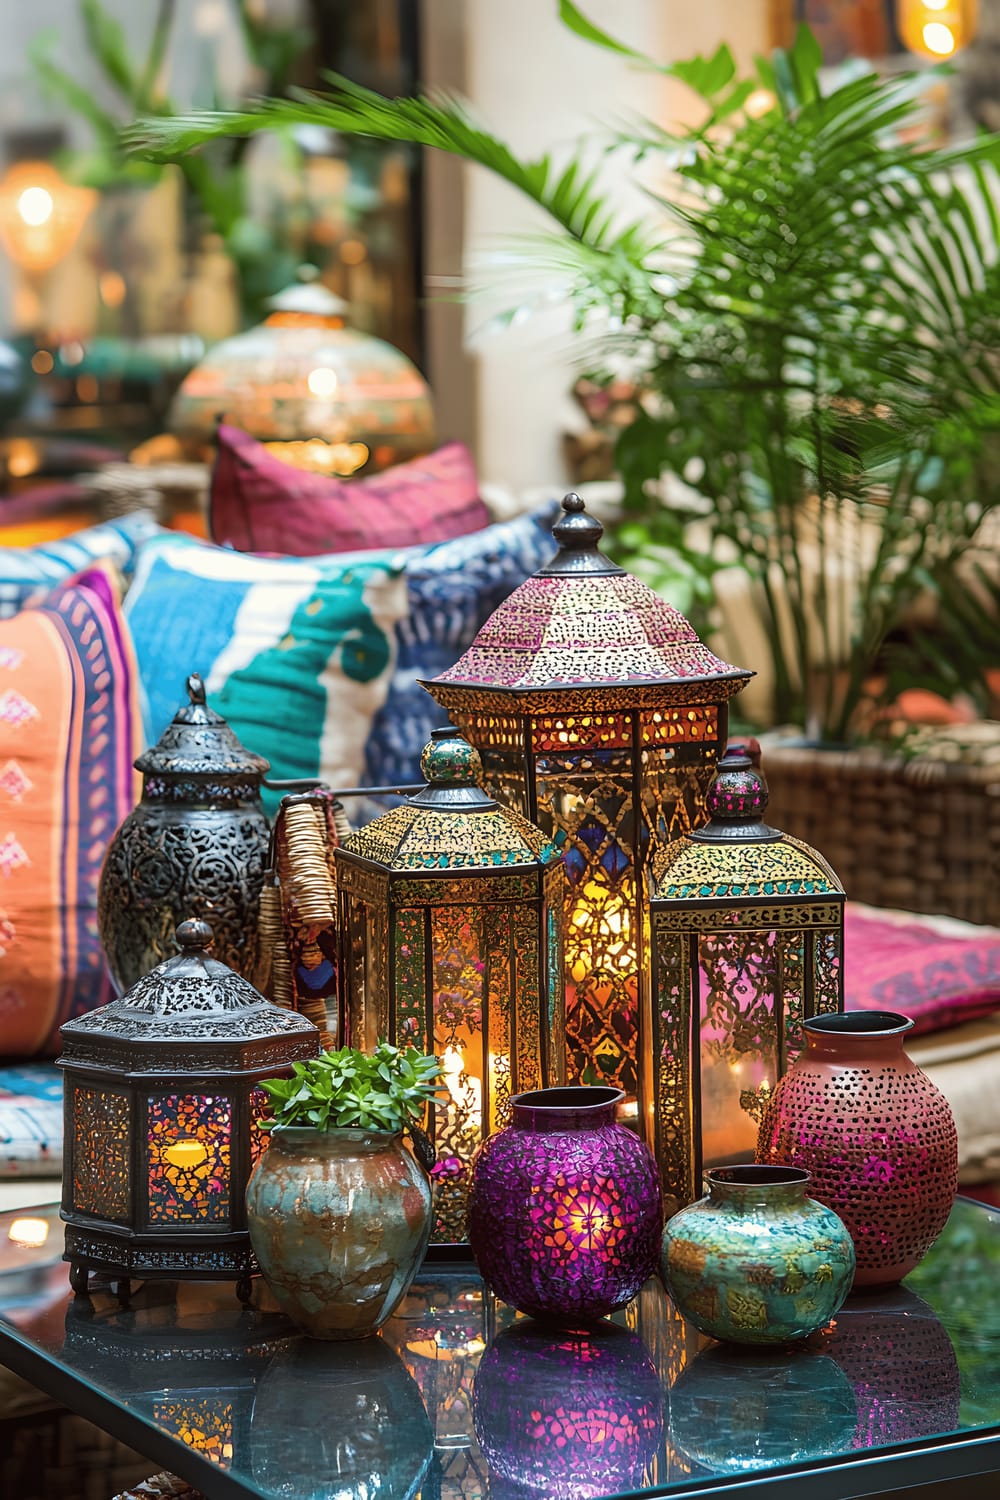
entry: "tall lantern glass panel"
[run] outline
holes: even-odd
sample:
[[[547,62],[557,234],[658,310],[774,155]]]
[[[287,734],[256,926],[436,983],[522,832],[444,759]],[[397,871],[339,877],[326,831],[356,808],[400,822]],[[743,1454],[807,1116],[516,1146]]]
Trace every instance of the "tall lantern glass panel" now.
[[[843,1010],[843,942],[844,892],[834,872],[817,851],[763,823],[768,789],[747,755],[728,752],[706,799],[710,822],[662,848],[653,860],[650,903],[653,955],[653,989],[649,1011],[648,1088],[655,1100],[655,1131],[650,1142],[659,1162],[669,1212],[700,1196],[703,1169],[753,1160],[760,1117],[777,1081],[803,1044],[802,1021],[814,1015]]]
[[[706,648],[681,614],[598,550],[603,529],[573,493],[563,500],[564,514],[553,530],[559,549],[551,564],[526,581],[496,610],[457,665],[425,685],[482,754],[488,791],[564,842],[567,888],[563,916],[569,1081],[612,1085],[626,1092],[625,1112],[652,1129],[652,1100],[640,1096],[640,998],[648,979],[648,944],[644,916],[644,871],[652,846],[685,832],[704,820],[704,798],[727,735],[727,702],[753,675],[719,660]]]
[[[381,1037],[440,1057],[449,1099],[431,1121],[437,1158],[432,1174],[435,1208],[434,1243],[463,1242],[469,1166],[480,1141],[508,1122],[510,1095],[563,1081],[564,1043],[560,927],[549,915],[562,909],[563,873],[557,845],[517,813],[502,808],[477,785],[482,770],[479,754],[453,729],[438,731],[420,761],[428,784],[418,794],[347,838],[335,852],[344,954],[340,969],[341,1032],[355,1045],[370,1050]]]

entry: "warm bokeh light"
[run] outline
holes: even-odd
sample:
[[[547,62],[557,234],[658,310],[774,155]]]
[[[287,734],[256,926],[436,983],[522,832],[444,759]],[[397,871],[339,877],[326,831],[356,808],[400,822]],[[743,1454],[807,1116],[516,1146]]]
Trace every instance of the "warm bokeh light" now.
[[[34,186],[25,189],[19,196],[17,202],[17,212],[25,224],[32,227],[40,227],[50,220],[54,211],[54,201],[50,192],[39,186]]]
[[[897,22],[902,41],[909,50],[934,60],[948,59],[967,46],[973,39],[977,28],[978,14],[978,0],[899,0],[897,11]]]
[[[769,112],[774,106],[776,102],[775,96],[770,89],[763,88],[757,88],[747,98],[744,105],[744,111],[749,118],[756,119]]]
[[[307,380],[307,385],[311,394],[320,399],[330,399],[336,394],[339,383],[337,372],[329,366],[320,366],[310,371]]]
[[[31,360],[31,368],[37,375],[45,375],[50,373],[54,366],[54,360],[52,354],[47,350],[42,349],[35,352]]]
[[[20,161],[10,166],[0,180],[0,240],[11,259],[28,272],[43,274],[65,257],[72,248],[98,196],[93,190],[65,182],[52,164],[45,161]]]
[[[955,36],[949,27],[942,23],[936,22],[925,25],[922,33],[923,39],[928,49],[937,55],[944,56],[950,55],[956,48]]]
[[[38,1248],[45,1244],[49,1234],[49,1224],[45,1219],[25,1217],[16,1219],[11,1224],[8,1231],[8,1242],[24,1248]]]
[[[109,309],[116,309],[124,303],[127,293],[126,282],[119,272],[114,270],[108,270],[101,273],[98,283],[99,293],[102,301]]]

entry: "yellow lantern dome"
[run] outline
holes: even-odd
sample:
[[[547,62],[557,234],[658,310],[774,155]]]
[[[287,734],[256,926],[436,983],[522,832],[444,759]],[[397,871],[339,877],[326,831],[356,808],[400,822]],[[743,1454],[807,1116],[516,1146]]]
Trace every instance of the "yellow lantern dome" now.
[[[297,282],[270,300],[271,311],[263,323],[216,344],[186,377],[175,396],[168,418],[169,429],[183,439],[211,442],[219,416],[266,444],[275,455],[293,466],[348,475],[363,469],[374,471],[428,452],[436,442],[430,389],[412,362],[391,344],[345,325],[346,304],[318,282],[311,267]]]

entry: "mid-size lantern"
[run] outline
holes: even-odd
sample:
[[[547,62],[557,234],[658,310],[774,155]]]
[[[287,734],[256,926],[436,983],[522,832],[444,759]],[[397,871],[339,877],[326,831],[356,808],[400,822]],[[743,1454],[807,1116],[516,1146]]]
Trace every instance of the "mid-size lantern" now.
[[[650,1100],[639,1110],[640,995],[648,974],[648,947],[644,930],[644,872],[652,845],[683,833],[704,819],[704,798],[727,737],[727,702],[753,675],[720,661],[703,644],[681,614],[600,552],[601,524],[587,513],[579,496],[569,494],[553,533],[559,550],[551,563],[527,580],[495,611],[457,665],[425,685],[483,756],[486,789],[555,836],[562,836],[568,881],[564,916],[569,1081],[618,1086],[626,1095],[624,1115],[649,1115]]]
[[[844,890],[820,853],[761,821],[767,804],[767,785],[747,754],[734,750],[724,756],[706,801],[710,822],[659,850],[653,861],[650,897],[654,981],[648,1015],[648,1089],[655,1103],[650,1143],[659,1162],[669,1212],[699,1196],[703,1169],[753,1160],[760,1118],[776,1082],[803,1044],[802,1021],[818,1014],[843,1010],[843,950]]]
[[[65,1116],[65,1164],[62,1211],[73,1290],[86,1294],[91,1269],[118,1282],[119,1295],[127,1297],[130,1278],[236,1280],[238,1296],[246,1300],[256,1268],[247,1230],[244,1198],[247,1179],[266,1142],[266,1096],[259,1081],[288,1072],[295,1061],[314,1056],[319,1049],[317,1029],[299,1013],[272,1005],[241,977],[208,955],[212,930],[202,921],[185,921],[176,931],[180,953],[145,975],[121,998],[62,1026]]]
[[[369,1049],[381,1038],[437,1054],[443,1066],[448,1105],[433,1111],[435,1213],[432,1240],[437,1243],[463,1242],[469,1165],[480,1142],[508,1121],[511,1095],[561,1081],[565,1050],[560,929],[564,874],[557,845],[519,814],[503,808],[478,785],[482,770],[479,754],[454,730],[437,731],[421,758],[425,789],[347,838],[335,853],[343,952],[339,975],[342,1034],[354,1045]]]

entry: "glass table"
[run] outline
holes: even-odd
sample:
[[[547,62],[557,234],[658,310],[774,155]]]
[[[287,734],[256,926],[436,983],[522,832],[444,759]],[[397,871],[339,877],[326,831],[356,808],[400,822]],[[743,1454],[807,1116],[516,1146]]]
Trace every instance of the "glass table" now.
[[[100,1427],[219,1500],[591,1500],[625,1494],[777,1496],[837,1500],[960,1478],[963,1498],[1000,1494],[1000,1212],[960,1198],[936,1247],[902,1288],[849,1302],[831,1325],[795,1351],[748,1352],[711,1343],[678,1317],[657,1281],[595,1336],[554,1333],[518,1317],[488,1295],[471,1265],[427,1266],[381,1336],[358,1344],[322,1344],[299,1337],[257,1281],[256,1306],[242,1310],[228,1285],[145,1283],[125,1309],[99,1289],[88,1302],[70,1296],[56,1208],[0,1214],[0,1362]]]

